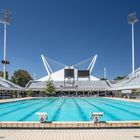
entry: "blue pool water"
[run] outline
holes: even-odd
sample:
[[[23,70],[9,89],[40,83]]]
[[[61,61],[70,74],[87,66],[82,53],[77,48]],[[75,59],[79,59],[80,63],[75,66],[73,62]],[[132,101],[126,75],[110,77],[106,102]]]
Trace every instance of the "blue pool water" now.
[[[90,121],[90,117],[89,113],[92,112],[104,112],[104,115],[101,120],[104,121],[116,121],[136,120],[140,120],[140,103],[136,103],[123,101],[116,100],[104,98],[43,98],[45,99],[40,99],[28,100],[20,101],[9,103],[0,104],[0,121],[38,121],[38,117],[35,112],[47,112],[49,117],[48,120],[51,121]]]

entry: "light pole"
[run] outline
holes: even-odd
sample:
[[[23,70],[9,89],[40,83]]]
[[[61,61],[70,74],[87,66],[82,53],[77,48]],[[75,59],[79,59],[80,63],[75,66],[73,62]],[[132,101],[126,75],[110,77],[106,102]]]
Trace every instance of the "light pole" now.
[[[9,18],[10,20],[10,14],[8,10],[3,10],[1,16],[1,22],[4,26],[4,59],[1,61],[4,66],[3,67],[3,78],[6,79],[6,65],[9,64],[9,61],[6,60],[6,29],[7,25],[11,24],[10,23]]]
[[[135,63],[134,58],[135,58],[134,49],[134,24],[139,21],[138,20],[136,17],[136,13],[132,13],[128,15],[128,23],[132,25],[132,74],[134,74],[135,67]]]
[[[106,67],[104,67],[104,79],[107,79],[106,71]]]

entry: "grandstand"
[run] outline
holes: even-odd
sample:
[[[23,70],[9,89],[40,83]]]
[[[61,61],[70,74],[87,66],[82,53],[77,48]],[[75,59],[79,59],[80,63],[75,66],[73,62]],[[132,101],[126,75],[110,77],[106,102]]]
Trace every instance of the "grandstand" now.
[[[21,88],[21,87],[16,85],[11,82],[0,77],[0,90],[1,92],[0,97],[4,94],[8,92],[9,93],[12,91],[25,92],[29,90],[31,90],[39,94],[44,90],[46,86],[46,82],[50,79],[52,79],[57,92],[58,97],[59,96],[65,96],[63,95],[70,96],[88,96],[97,95],[95,96],[103,95],[103,96],[116,94],[121,96],[128,92],[131,93],[140,93],[140,68],[136,69],[134,73],[130,73],[128,76],[123,79],[118,81],[116,80],[101,80],[98,78],[92,75],[92,72],[96,61],[97,55],[81,62],[77,64],[75,64],[71,66],[67,66],[61,63],[51,59],[47,58],[46,58],[42,55],[41,55],[45,68],[47,72],[47,75],[37,80],[33,81],[29,81],[25,88]],[[57,69],[59,70],[54,70],[53,67],[48,64],[52,63],[48,61],[51,61],[57,65],[61,66],[62,67]],[[85,65],[86,63],[86,67],[82,68],[81,65]],[[87,64],[88,61],[88,66]]]
[[[0,79],[0,89],[21,89],[21,87],[7,80],[2,78],[1,76]]]
[[[100,92],[104,92],[108,90],[110,86],[110,84],[109,82],[104,80],[100,80],[96,77],[92,75],[92,73],[97,57],[97,55],[94,56],[71,66],[67,66],[61,63],[51,59],[46,58],[42,55],[41,55],[45,68],[47,72],[47,76],[45,76],[35,81],[31,81],[28,83],[26,87],[31,89],[35,91],[42,91],[46,86],[46,82],[49,78],[53,80],[53,84],[54,84],[58,92],[58,93],[62,94],[63,93],[71,95],[77,94],[81,95],[90,94],[92,95],[96,93],[96,94]],[[54,62],[56,67],[56,63],[61,65],[63,68],[59,70],[55,71],[53,71],[53,69],[49,64],[48,60],[50,60]]]
[[[113,84],[111,84],[111,87],[113,87],[109,90],[116,90],[131,89],[139,89],[140,87],[140,68],[139,68],[135,70],[134,74],[130,73],[127,77],[121,80],[117,81]]]
[[[116,80],[113,81],[109,80],[101,80],[96,77],[92,75],[92,71],[96,61],[97,55],[81,62],[77,64],[71,66],[67,66],[59,62],[52,60],[55,62],[60,63],[63,68],[57,71],[53,72],[53,71],[48,62],[49,59],[44,57],[45,56],[41,55],[44,65],[48,74],[48,75],[35,81],[31,81],[27,84],[26,88],[31,89],[34,91],[36,91],[41,92],[46,86],[46,82],[50,77],[53,81],[53,83],[56,88],[59,95],[70,95],[74,96],[75,95],[85,96],[90,95],[111,95],[115,93],[118,93],[122,94],[122,90],[127,90],[125,91],[131,90],[132,93],[133,89],[135,91],[138,89],[140,89],[140,68],[139,68],[135,70],[134,74],[130,73],[128,76],[123,79],[118,81]],[[78,67],[77,66],[85,64],[88,61],[90,61],[89,65],[87,65],[87,68],[83,69],[78,69]]]
[[[0,78],[0,99],[7,98],[11,98],[13,91],[18,91],[19,95],[23,90],[24,92],[24,88],[21,87],[9,81],[4,79],[1,77]]]

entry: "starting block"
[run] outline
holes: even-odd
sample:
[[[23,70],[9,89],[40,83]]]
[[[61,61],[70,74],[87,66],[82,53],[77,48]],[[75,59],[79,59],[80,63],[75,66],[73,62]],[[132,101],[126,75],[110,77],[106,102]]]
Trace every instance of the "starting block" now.
[[[100,118],[105,114],[102,112],[94,112],[90,113],[90,115],[91,119],[95,122],[100,122]]]
[[[48,118],[48,117],[47,113],[42,112],[38,112],[35,114],[39,116],[39,122],[41,123],[45,123]]]

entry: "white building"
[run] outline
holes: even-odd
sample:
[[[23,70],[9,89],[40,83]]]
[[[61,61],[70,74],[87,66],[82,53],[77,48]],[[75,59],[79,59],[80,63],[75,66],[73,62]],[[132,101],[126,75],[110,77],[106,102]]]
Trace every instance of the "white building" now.
[[[46,81],[50,78],[54,81],[62,81],[66,80],[65,73],[65,69],[69,69],[74,70],[73,76],[71,77],[71,75],[68,79],[70,80],[72,78],[72,80],[77,81],[77,80],[80,81],[90,80],[91,81],[95,81],[99,80],[99,79],[95,77],[91,74],[95,64],[97,57],[97,55],[96,55],[93,57],[92,57],[91,61],[86,70],[82,70],[83,72],[86,71],[88,72],[89,70],[89,75],[86,74],[85,76],[83,75],[79,77],[78,75],[78,71],[79,71],[74,65],[72,66],[63,66],[65,67],[57,71],[53,72],[46,58],[42,55],[41,55],[43,63],[44,63],[45,68],[47,72],[47,75],[46,76],[39,79],[36,81]]]

